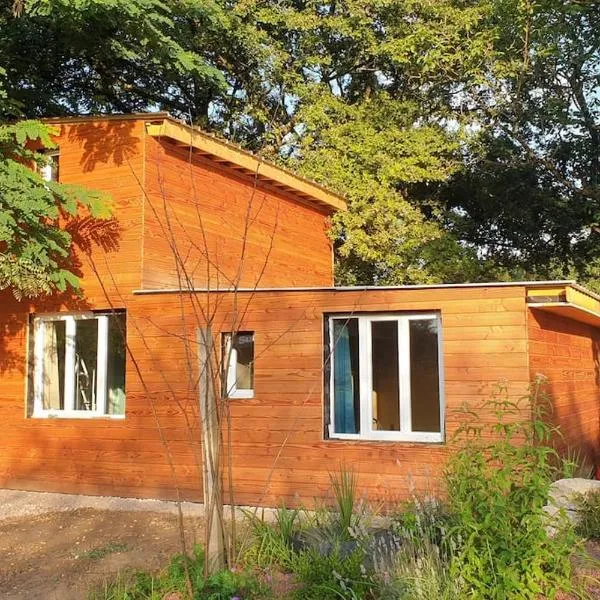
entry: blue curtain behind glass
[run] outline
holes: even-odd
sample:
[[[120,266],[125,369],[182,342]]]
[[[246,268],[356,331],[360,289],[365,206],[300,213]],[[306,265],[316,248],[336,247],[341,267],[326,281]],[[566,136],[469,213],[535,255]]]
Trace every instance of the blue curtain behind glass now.
[[[354,406],[354,399],[349,330],[345,323],[334,321],[334,394],[334,429],[336,433],[357,433]]]

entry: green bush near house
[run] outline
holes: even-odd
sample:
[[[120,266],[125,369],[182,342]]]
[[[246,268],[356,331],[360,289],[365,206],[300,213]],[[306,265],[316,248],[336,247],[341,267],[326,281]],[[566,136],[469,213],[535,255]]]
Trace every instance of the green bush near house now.
[[[154,578],[146,573],[134,573],[127,581],[121,578],[91,598],[95,600],[161,600],[168,592],[179,592],[184,600],[188,600],[185,572],[187,566],[194,592],[192,600],[239,600],[286,598],[293,600],[527,600],[542,598],[552,600],[560,592],[571,592],[578,598],[586,598],[586,593],[574,585],[571,560],[580,546],[578,534],[590,538],[600,538],[600,493],[579,498],[582,520],[577,530],[566,520],[554,523],[543,509],[547,502],[549,488],[558,473],[573,467],[574,459],[565,467],[550,444],[557,432],[549,426],[538,385],[530,396],[514,401],[502,389],[480,408],[488,415],[491,409],[496,417],[492,423],[481,423],[479,410],[466,410],[446,472],[446,503],[433,498],[403,504],[392,517],[389,529],[369,527],[369,516],[357,501],[357,474],[344,468],[330,479],[335,503],[327,509],[305,514],[281,507],[272,524],[248,512],[250,536],[240,550],[239,561],[246,570],[226,571],[205,579],[202,552],[198,547],[193,558],[175,557],[167,569]],[[285,591],[270,585],[280,575],[286,582]],[[558,532],[550,537],[549,525]]]
[[[544,400],[537,383],[531,395],[513,402],[502,389],[483,406],[487,415],[492,410],[496,416],[494,423],[481,425],[478,418],[479,411],[472,412],[472,421],[466,420],[460,431],[459,448],[449,462],[446,478],[449,510],[452,523],[448,534],[454,545],[450,565],[450,578],[462,580],[471,597],[491,600],[532,599],[542,595],[552,599],[558,591],[571,589],[571,559],[576,543],[575,533],[567,522],[563,522],[556,535],[551,538],[547,532],[548,517],[543,509],[555,471],[556,453],[550,444],[557,431],[548,425]]]
[[[579,521],[577,527],[577,533],[586,539],[600,540],[600,492],[588,492],[590,493],[579,495],[576,499],[576,506],[579,513]]]

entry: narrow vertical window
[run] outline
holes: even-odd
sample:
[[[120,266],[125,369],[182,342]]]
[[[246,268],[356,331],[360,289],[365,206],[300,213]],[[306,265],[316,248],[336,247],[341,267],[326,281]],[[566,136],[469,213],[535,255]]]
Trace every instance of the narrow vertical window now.
[[[59,160],[60,156],[58,150],[52,150],[44,152],[44,155],[47,161],[44,165],[39,167],[39,172],[42,178],[46,181],[59,181]]]
[[[372,321],[371,327],[372,384],[372,426],[373,430],[392,431],[400,431],[399,378],[398,368],[394,368],[398,359],[398,321]]]
[[[237,333],[223,333],[222,338],[222,348],[223,380],[224,396],[230,398],[254,398],[254,332],[239,332]]]
[[[333,366],[332,370],[333,380],[333,415],[334,431],[339,434],[358,434],[360,426],[360,389],[359,366],[358,325],[357,319],[333,319],[332,338],[333,355],[332,360]]]
[[[421,432],[435,432],[440,431],[440,400],[438,344],[438,323],[436,319],[409,320],[410,342],[410,392],[412,427],[412,431]]]

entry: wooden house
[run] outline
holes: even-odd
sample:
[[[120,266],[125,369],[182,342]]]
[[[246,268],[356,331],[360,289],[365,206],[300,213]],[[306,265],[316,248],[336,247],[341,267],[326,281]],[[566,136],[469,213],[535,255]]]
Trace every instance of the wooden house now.
[[[59,151],[47,176],[109,192],[115,217],[103,223],[81,218],[67,225],[78,245],[74,255],[82,284],[81,294],[18,302],[6,291],[0,297],[0,485],[5,488],[140,497],[202,499],[202,450],[198,411],[200,379],[197,330],[210,330],[219,364],[219,393],[223,396],[226,498],[242,505],[308,504],[329,494],[329,474],[343,464],[355,467],[364,497],[391,502],[411,494],[437,492],[463,403],[480,404],[500,385],[509,398],[522,398],[537,375],[544,375],[553,407],[552,420],[562,428],[561,446],[577,448],[592,461],[598,459],[600,414],[600,297],[570,281],[352,288],[333,287],[332,247],[327,232],[330,215],[346,208],[343,197],[160,113],[139,115],[54,120]],[[493,413],[482,411],[481,421],[493,420]]]

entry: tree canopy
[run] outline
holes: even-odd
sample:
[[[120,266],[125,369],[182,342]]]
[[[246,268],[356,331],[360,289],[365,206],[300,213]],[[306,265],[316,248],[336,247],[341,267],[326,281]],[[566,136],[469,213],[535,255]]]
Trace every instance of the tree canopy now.
[[[346,194],[351,210],[334,217],[332,231],[337,253],[337,279],[344,283],[400,283],[573,276],[593,286],[600,286],[599,202],[600,102],[599,95],[600,6],[593,1],[531,0],[187,0],[178,3],[154,0],[5,0],[0,16],[0,80],[6,93],[0,108],[0,118],[6,122],[67,114],[164,109],[295,169]]]

